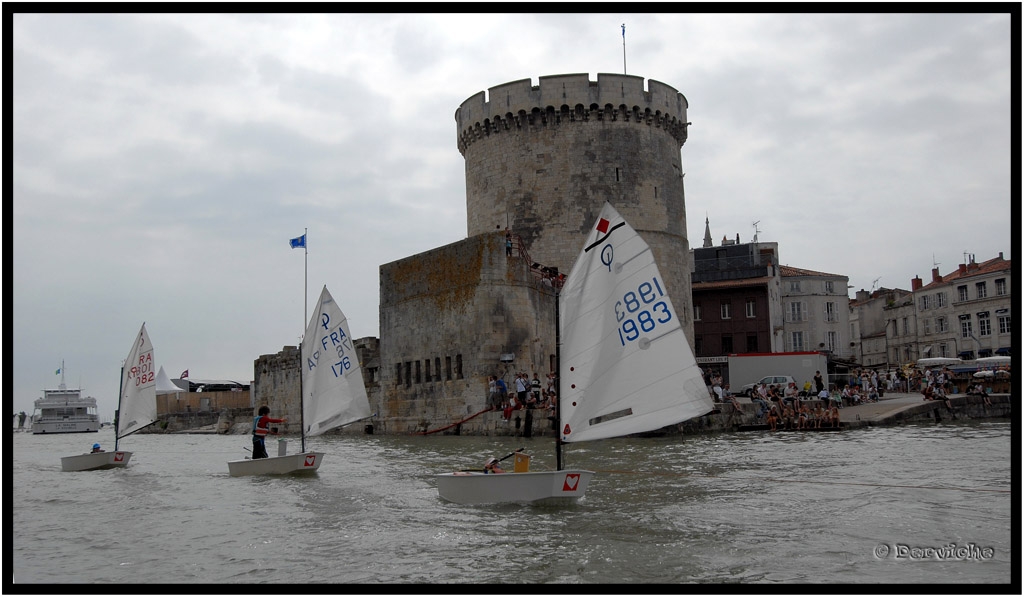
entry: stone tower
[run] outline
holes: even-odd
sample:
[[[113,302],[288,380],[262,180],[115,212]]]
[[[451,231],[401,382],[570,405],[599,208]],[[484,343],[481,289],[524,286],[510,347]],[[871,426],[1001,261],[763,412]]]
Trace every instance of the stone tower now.
[[[468,229],[470,237],[508,227],[522,239],[534,261],[568,272],[580,251],[580,241],[593,223],[604,202],[609,201],[652,248],[692,344],[689,248],[686,235],[685,202],[680,150],[687,137],[687,100],[676,89],[651,79],[645,91],[643,77],[599,73],[596,83],[583,73],[540,77],[536,87],[528,78],[495,86],[464,101],[455,113],[459,149],[465,158]]]
[[[691,267],[687,238],[680,150],[687,137],[686,99],[666,84],[633,76],[602,74],[593,83],[586,74],[543,76],[536,87],[528,79],[503,84],[470,97],[455,111],[458,147],[465,158],[468,239],[380,266],[380,393],[370,398],[380,416],[375,425],[384,433],[509,433],[511,429],[487,408],[487,376],[496,375],[511,383],[516,372],[544,375],[555,368],[555,294],[539,265],[568,274],[603,203],[608,200],[650,245],[676,310],[692,344]],[[515,236],[517,249],[506,255],[505,228]],[[553,433],[543,424],[534,433]]]

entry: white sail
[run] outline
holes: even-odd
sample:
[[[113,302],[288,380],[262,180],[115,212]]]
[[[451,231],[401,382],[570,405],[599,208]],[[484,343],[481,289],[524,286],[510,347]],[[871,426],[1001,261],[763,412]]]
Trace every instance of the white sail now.
[[[707,413],[714,407],[649,246],[625,221],[609,203],[605,204],[560,294],[561,358],[561,394],[559,398],[562,441],[571,442],[620,436],[657,429]]]
[[[157,420],[156,387],[156,372],[153,359],[153,349],[144,323],[125,362],[122,373],[121,394],[119,402],[118,425],[116,436],[119,439],[133,433]]]
[[[359,362],[344,314],[324,286],[315,312],[309,323],[302,344],[303,421],[306,435],[316,435],[363,418],[369,417],[371,413]]]

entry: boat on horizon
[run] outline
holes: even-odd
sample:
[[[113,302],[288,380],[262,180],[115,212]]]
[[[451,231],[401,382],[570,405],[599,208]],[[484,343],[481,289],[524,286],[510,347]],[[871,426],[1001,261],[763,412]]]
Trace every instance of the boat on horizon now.
[[[34,401],[34,411],[31,421],[31,432],[35,434],[78,433],[99,432],[100,420],[97,408],[97,400],[91,396],[81,397],[81,388],[68,388],[65,383],[65,368],[62,360],[59,372],[62,378],[57,389],[43,389],[43,397]]]

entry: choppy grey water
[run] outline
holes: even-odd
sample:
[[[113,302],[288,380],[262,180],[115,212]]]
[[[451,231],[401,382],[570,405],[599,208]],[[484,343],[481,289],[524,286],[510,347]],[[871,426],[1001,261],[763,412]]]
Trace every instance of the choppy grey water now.
[[[740,433],[668,438],[603,440],[565,446],[565,464],[597,471],[585,498],[574,506],[461,506],[438,499],[433,474],[480,466],[486,457],[503,455],[524,444],[534,456],[533,469],[554,468],[552,439],[420,436],[333,436],[313,438],[308,445],[328,453],[318,475],[311,477],[229,478],[226,461],[243,457],[248,436],[135,434],[120,443],[135,454],[125,470],[62,473],[59,457],[84,452],[95,440],[112,449],[113,433],[42,436],[16,432],[6,459],[13,496],[5,536],[13,538],[13,566],[4,582],[25,583],[367,583],[539,583],[630,583],[632,592],[644,592],[642,585],[674,583],[1010,583],[1012,560],[1011,423],[981,422],[971,424],[874,428],[815,434]]]

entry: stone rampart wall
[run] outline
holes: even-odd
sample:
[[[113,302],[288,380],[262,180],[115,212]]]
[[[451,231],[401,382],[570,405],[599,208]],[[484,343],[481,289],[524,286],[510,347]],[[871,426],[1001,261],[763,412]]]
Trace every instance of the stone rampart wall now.
[[[523,258],[505,256],[504,233],[497,232],[473,237],[381,267],[380,420],[377,424],[388,433],[407,433],[447,426],[486,408],[488,375],[502,376],[510,385],[517,370],[543,376],[550,370],[551,356],[555,354],[554,293],[543,287]]]

